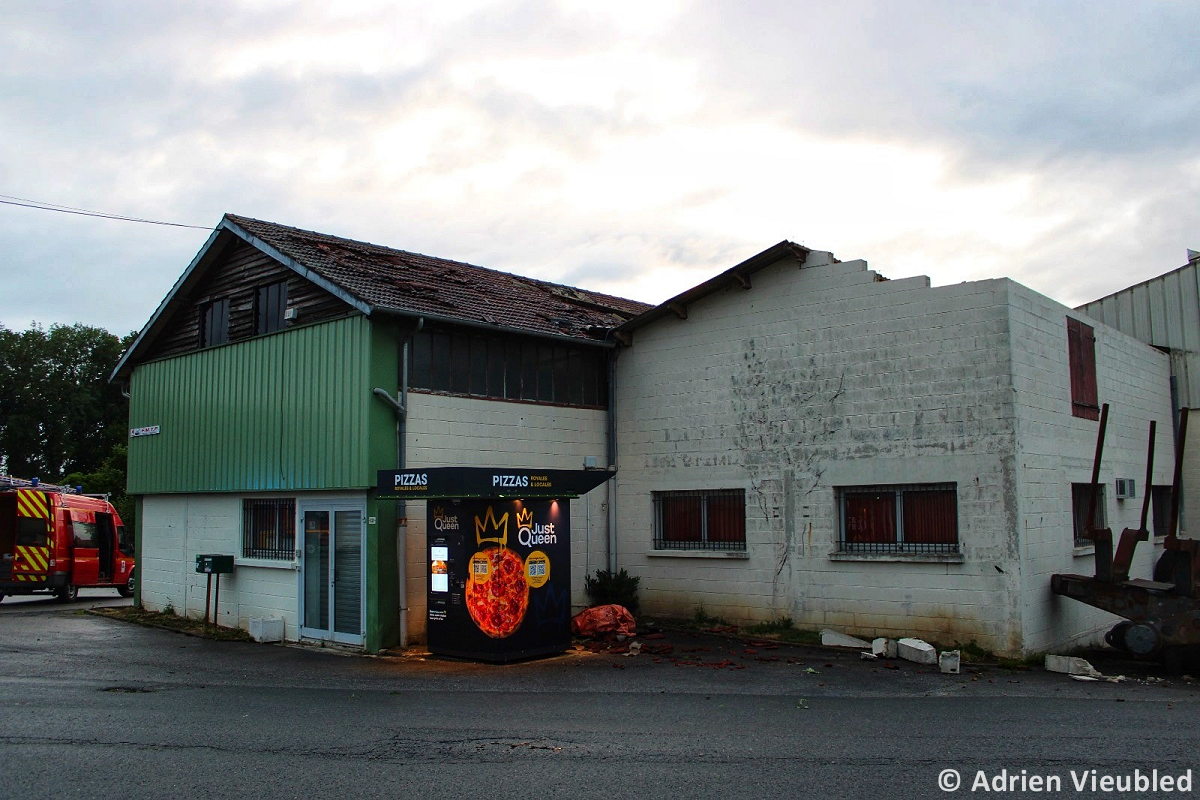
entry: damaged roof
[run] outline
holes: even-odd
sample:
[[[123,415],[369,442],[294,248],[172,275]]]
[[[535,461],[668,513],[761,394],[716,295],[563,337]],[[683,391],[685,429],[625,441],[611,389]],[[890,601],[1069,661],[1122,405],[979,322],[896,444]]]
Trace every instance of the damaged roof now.
[[[479,324],[537,336],[563,337],[611,345],[610,332],[653,307],[649,304],[471,265],[231,214],[226,214],[113,370],[112,379],[128,376],[136,354],[155,339],[173,315],[186,306],[186,297],[200,282],[221,253],[221,243],[237,236],[368,316],[376,312],[424,317],[433,322]]]
[[[227,213],[222,222],[254,244],[256,239],[344,290],[367,307],[367,312],[390,311],[494,325],[533,333],[603,340],[609,331],[652,307],[648,304],[467,264],[300,229]]]

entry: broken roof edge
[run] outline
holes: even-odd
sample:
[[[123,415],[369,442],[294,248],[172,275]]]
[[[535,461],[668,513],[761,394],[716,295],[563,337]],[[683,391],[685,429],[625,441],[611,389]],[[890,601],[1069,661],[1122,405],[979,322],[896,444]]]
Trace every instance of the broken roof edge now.
[[[788,240],[784,240],[701,283],[657,305],[614,329],[615,335],[628,334],[664,316],[676,313],[675,308],[687,305],[723,289],[734,287],[749,288],[747,279],[755,272],[788,257],[792,257],[802,266],[812,250]]]
[[[420,319],[427,323],[468,328],[492,332],[509,333],[531,338],[545,339],[595,347],[608,348],[615,347],[615,342],[607,337],[614,329],[608,329],[604,339],[594,339],[566,334],[557,334],[497,324],[482,322],[444,315],[425,313],[408,309],[379,306],[374,306],[374,312],[378,314],[414,320]]]

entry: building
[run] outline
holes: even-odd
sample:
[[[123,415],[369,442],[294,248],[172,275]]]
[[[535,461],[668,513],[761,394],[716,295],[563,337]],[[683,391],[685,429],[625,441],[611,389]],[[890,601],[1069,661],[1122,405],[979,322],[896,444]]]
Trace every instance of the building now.
[[[1164,352],[1170,356],[1172,403],[1175,410],[1200,408],[1200,253],[1188,250],[1189,261],[1186,265],[1083,305],[1077,310]],[[1200,490],[1200,436],[1194,427],[1185,450],[1181,518],[1181,525],[1186,531],[1188,519],[1188,497],[1195,498]]]
[[[1113,405],[1102,480],[1143,475],[1148,422],[1160,420],[1154,484],[1168,483],[1171,466],[1169,360],[1155,349],[1004,278],[933,289],[925,277],[888,281],[858,262],[782,242],[657,307],[241,217],[226,216],[113,373],[131,390],[131,427],[155,432],[130,440],[130,492],[138,496],[142,603],[194,613],[203,611],[204,579],[191,568],[198,552],[235,552],[238,566],[223,592],[222,624],[246,626],[250,616],[282,615],[287,637],[339,641],[375,650],[421,634],[424,622],[424,505],[382,500],[374,489],[375,470],[421,465],[580,467],[586,459],[618,468],[608,488],[575,501],[574,582],[599,567],[622,567],[640,576],[644,611],[691,616],[698,608],[738,622],[787,617],[800,627],[834,627],[856,633],[919,635],[944,643],[972,641],[1000,653],[1027,653],[1094,639],[1116,619],[1049,593],[1050,574],[1091,571],[1090,544],[1079,537],[1101,401]],[[1141,503],[1104,495],[1103,509],[1109,527],[1136,526]],[[1155,548],[1144,546],[1133,572],[1148,575]]]
[[[1117,476],[1144,476],[1149,419],[1159,420],[1154,482],[1169,485],[1172,465],[1168,363],[1162,353],[1006,279],[931,288],[926,277],[886,281],[860,261],[845,262],[784,244],[622,325],[617,332],[631,345],[619,352],[617,372],[619,561],[643,579],[643,607],[688,615],[701,604],[706,613],[737,620],[787,617],[801,627],[831,627],[864,635],[918,635],[943,643],[972,642],[1004,654],[1036,652],[1091,640],[1117,619],[1050,593],[1052,573],[1093,571],[1092,543],[1081,539],[1101,402],[1112,404],[1101,482],[1109,487]],[[1142,502],[1117,498],[1109,490],[1101,507],[1110,528],[1137,527]],[[1138,553],[1133,575],[1147,577],[1162,541]]]
[[[129,385],[131,428],[141,434],[130,439],[128,489],[138,503],[140,598],[145,606],[200,616],[205,608],[206,577],[194,572],[194,557],[202,553],[236,554],[236,571],[221,584],[220,624],[247,627],[250,617],[281,616],[287,639],[307,638],[379,649],[422,633],[424,600],[424,514],[377,498],[376,472],[405,464],[580,467],[586,455],[607,463],[610,330],[643,310],[644,304],[452,262],[229,215],[223,219],[117,366],[113,378]],[[600,562],[606,534],[602,495],[573,501],[579,574]]]

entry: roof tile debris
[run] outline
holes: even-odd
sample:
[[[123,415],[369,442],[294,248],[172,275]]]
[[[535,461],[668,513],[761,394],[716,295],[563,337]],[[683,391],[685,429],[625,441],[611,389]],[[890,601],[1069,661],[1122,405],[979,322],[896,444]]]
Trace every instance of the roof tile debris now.
[[[537,334],[565,335],[584,339],[603,340],[611,330],[652,308],[649,304],[524,277],[459,262],[422,255],[226,213],[226,220],[341,288],[374,309],[433,315],[523,330]]]

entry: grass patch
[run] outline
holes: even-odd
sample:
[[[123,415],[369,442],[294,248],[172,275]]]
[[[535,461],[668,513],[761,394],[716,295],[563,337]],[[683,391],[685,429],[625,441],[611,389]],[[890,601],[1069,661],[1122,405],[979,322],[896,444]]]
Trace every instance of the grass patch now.
[[[979,645],[974,639],[968,643],[964,644],[956,642],[953,647],[948,649],[955,649],[959,650],[963,661],[967,662],[982,663],[997,663],[998,659],[995,653]]]
[[[1044,654],[1034,654],[1021,658],[997,657],[996,662],[1002,669],[1026,671],[1041,665],[1045,658]]]
[[[956,649],[960,651],[963,661],[967,663],[984,664],[993,664],[1004,669],[1026,671],[1038,665],[1044,660],[1044,654],[1034,654],[1021,658],[1016,658],[1001,656],[979,645],[975,640],[971,640],[968,644],[956,643],[950,648],[938,648],[939,650],[946,649]]]
[[[722,617],[708,614],[702,605],[697,606],[690,622],[697,627],[716,626],[728,626],[730,623]]]
[[[818,631],[796,629],[791,617],[781,617],[774,620],[759,623],[745,628],[744,633],[754,636],[778,639],[785,642],[801,644],[820,644],[820,635]]]
[[[210,639],[226,641],[251,641],[248,631],[235,628],[205,626],[202,620],[185,617],[166,611],[159,612],[136,608],[131,606],[96,609],[93,613],[137,624],[173,630]]]

